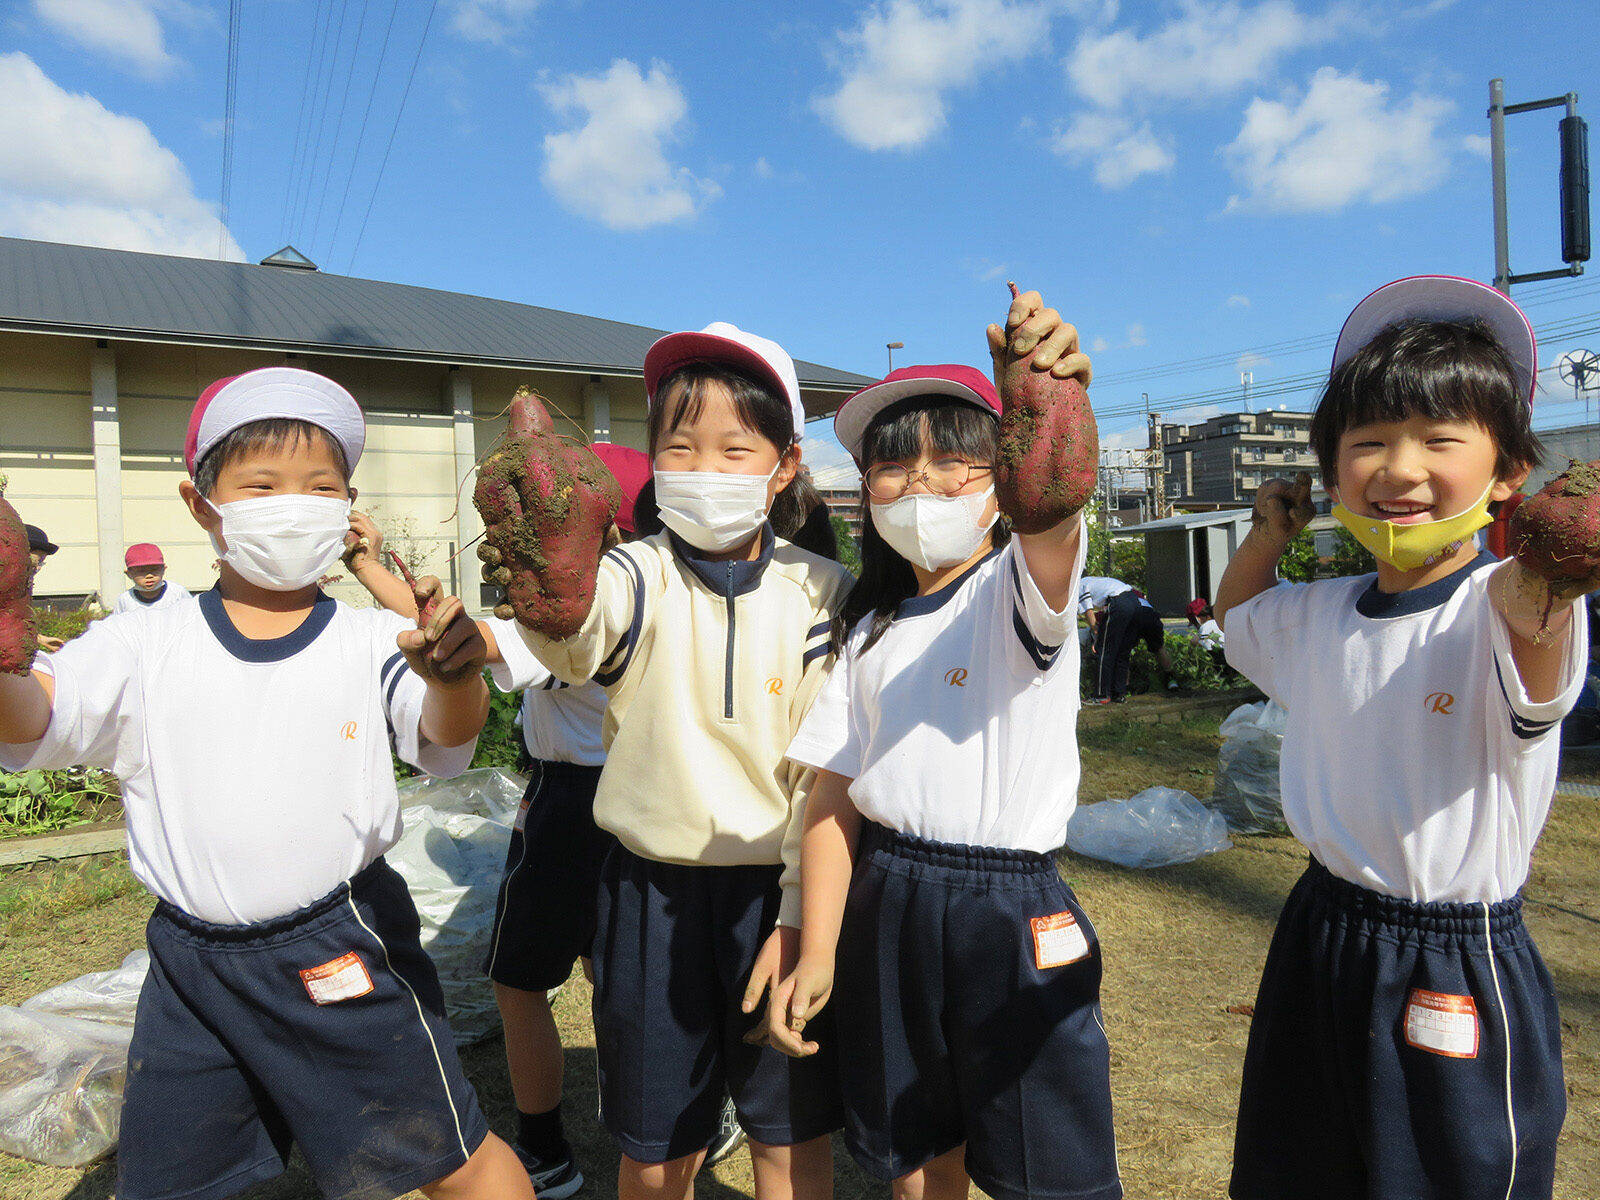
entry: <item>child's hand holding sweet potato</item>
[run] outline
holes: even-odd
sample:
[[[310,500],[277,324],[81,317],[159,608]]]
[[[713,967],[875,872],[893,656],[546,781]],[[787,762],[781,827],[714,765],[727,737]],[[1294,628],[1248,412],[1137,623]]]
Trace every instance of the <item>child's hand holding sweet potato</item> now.
[[[486,525],[485,543],[479,550],[485,581],[505,587],[508,603],[496,607],[496,616],[511,618],[550,638],[563,638],[579,630],[591,606],[603,541],[622,499],[614,477],[588,447],[556,437],[550,418],[537,396],[522,391],[512,402],[508,437],[481,466],[473,500]]]

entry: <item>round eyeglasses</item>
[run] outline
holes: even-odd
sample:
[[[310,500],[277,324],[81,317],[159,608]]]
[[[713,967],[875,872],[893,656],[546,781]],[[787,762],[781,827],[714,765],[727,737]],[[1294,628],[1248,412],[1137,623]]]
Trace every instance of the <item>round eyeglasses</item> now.
[[[911,470],[899,462],[877,463],[866,471],[864,478],[866,488],[872,499],[882,502],[895,500],[905,494],[914,483],[922,481],[932,493],[948,496],[958,493],[974,475],[980,475],[993,469],[991,464],[973,464],[960,457],[949,456],[930,461],[921,470]]]

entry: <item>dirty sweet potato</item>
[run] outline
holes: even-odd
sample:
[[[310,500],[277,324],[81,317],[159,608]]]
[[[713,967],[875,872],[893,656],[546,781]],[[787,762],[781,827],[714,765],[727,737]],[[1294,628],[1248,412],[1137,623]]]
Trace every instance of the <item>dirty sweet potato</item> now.
[[[1085,388],[1075,379],[1059,379],[1031,365],[1035,350],[1019,358],[1009,347],[1013,328],[1007,327],[1008,348],[1001,381],[1002,421],[995,477],[997,502],[1017,532],[1027,534],[1048,531],[1081,510],[1096,488],[1099,454],[1097,427]],[[1010,284],[1013,296],[1017,295],[1016,284]]]
[[[523,388],[512,402],[508,433],[501,445],[480,464],[473,500],[487,528],[479,556],[485,564],[484,579],[505,588],[507,603],[496,607],[496,616],[513,617],[523,625],[552,638],[565,638],[580,628],[591,606],[603,540],[621,503],[621,491],[614,477],[588,447],[558,438],[540,398]]]
[[[1525,499],[1511,516],[1508,544],[1517,561],[1544,580],[1558,599],[1571,599],[1594,589],[1600,581],[1600,461],[1589,463],[1574,462],[1536,494]]]
[[[38,649],[36,629],[31,604],[31,586],[33,570],[24,523],[9,503],[0,497],[0,672],[20,675],[28,672]]]

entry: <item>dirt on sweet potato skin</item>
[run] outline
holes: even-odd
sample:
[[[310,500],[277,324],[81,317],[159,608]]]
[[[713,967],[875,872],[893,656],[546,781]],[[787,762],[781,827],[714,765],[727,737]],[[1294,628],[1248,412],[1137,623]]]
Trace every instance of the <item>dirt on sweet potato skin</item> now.
[[[37,635],[31,604],[32,560],[29,552],[26,528],[13,507],[0,496],[0,673],[27,674],[38,650]]]
[[[613,476],[586,446],[557,438],[539,397],[523,391],[513,400],[508,438],[481,464],[473,501],[486,525],[485,543],[494,553],[479,553],[490,566],[485,578],[505,588],[510,607],[517,621],[552,638],[566,637],[580,628],[592,602],[603,538],[621,502],[621,491]]]
[[[1541,491],[1523,501],[1512,515],[1509,532],[1509,546],[1518,561],[1558,589],[1586,591],[1600,569],[1600,462],[1586,463],[1573,462],[1567,471],[1553,479]]]
[[[1085,390],[1076,379],[1061,380],[1031,367],[1031,355],[1008,362],[1002,380],[1002,416],[1000,446],[996,466],[996,499],[1018,533],[1043,533],[1082,509],[1093,494],[1097,481],[1099,454],[1097,426]]]

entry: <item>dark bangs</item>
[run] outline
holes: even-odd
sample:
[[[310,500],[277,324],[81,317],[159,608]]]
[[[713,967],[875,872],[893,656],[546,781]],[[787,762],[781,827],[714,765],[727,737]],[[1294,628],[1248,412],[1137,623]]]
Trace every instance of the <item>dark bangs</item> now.
[[[647,414],[647,439],[650,455],[654,457],[660,437],[666,432],[697,421],[704,410],[707,384],[718,383],[728,391],[736,416],[743,427],[765,438],[782,454],[794,443],[793,413],[787,399],[738,371],[718,364],[690,364],[669,374],[658,385],[656,397]]]
[[[1336,483],[1339,440],[1349,429],[1374,422],[1399,422],[1414,418],[1473,422],[1489,432],[1497,446],[1496,475],[1502,480],[1538,463],[1543,450],[1531,427],[1531,412],[1508,354],[1483,322],[1408,321],[1387,328],[1333,372],[1313,416],[1309,436],[1326,483]]]
[[[249,423],[231,431],[219,440],[196,465],[193,482],[200,495],[209,497],[214,490],[221,470],[231,462],[248,454],[264,452],[273,453],[291,449],[302,440],[322,443],[332,455],[347,489],[349,484],[350,470],[342,445],[329,431],[308,421],[291,418],[271,418]]]
[[[935,456],[941,453],[958,455],[974,463],[993,465],[998,452],[999,420],[991,411],[941,395],[910,397],[890,405],[874,416],[863,436],[861,465],[868,467],[879,462],[913,460],[923,455],[925,444]]]

